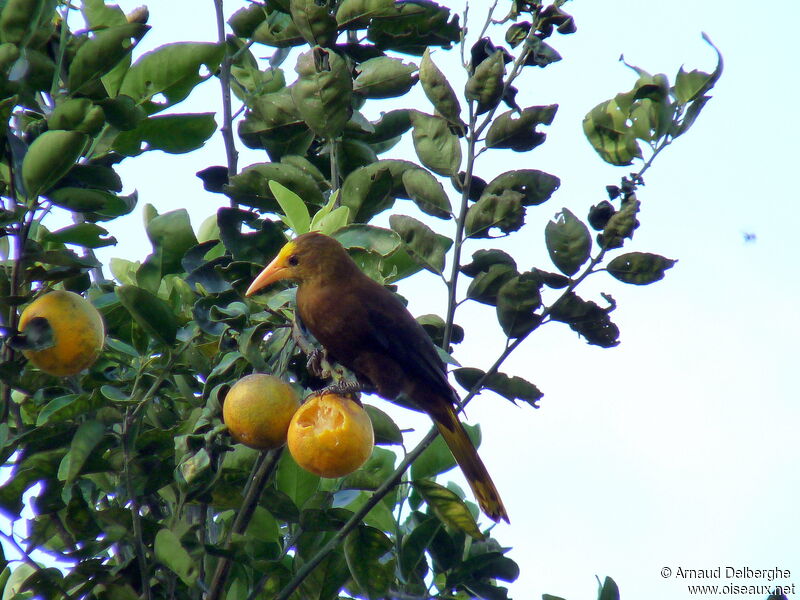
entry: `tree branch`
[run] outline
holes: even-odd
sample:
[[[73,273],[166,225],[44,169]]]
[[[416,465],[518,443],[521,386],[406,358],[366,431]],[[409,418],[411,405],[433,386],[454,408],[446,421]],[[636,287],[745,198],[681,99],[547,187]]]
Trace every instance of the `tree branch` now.
[[[233,534],[242,534],[247,528],[263,491],[272,474],[275,470],[282,452],[282,448],[261,453],[254,465],[254,474],[250,479],[246,488],[242,505],[235,518],[224,544],[225,549],[229,549],[231,539]],[[220,600],[231,566],[231,559],[224,555],[218,562],[205,600]]]
[[[232,58],[228,52],[225,29],[225,20],[223,6],[223,0],[214,0],[218,38],[218,43],[226,49],[225,54],[220,65],[219,74],[223,115],[223,123],[220,129],[224,143],[227,161],[228,177],[236,175],[238,168],[238,153],[236,149],[233,131],[232,102],[230,81]],[[231,206],[235,207],[235,202],[231,199]]]

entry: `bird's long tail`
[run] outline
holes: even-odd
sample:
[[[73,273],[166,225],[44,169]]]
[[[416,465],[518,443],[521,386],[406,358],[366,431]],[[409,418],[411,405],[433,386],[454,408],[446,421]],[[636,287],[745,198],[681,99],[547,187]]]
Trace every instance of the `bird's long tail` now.
[[[442,409],[431,415],[439,431],[460,467],[472,490],[482,511],[495,522],[502,520],[509,522],[508,516],[498,491],[493,482],[487,469],[479,456],[466,431],[460,422],[454,409],[449,403],[443,404]]]

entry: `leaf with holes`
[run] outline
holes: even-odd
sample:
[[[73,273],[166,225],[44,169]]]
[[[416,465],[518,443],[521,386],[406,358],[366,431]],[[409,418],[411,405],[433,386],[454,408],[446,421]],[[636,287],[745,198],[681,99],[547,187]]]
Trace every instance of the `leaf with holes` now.
[[[557,104],[546,106],[535,106],[526,108],[521,111],[512,110],[504,113],[495,118],[487,133],[486,140],[486,146],[490,148],[503,148],[521,152],[529,151],[543,143],[546,137],[544,133],[537,131],[536,127],[541,124],[547,125],[551,124],[558,108]]]
[[[445,256],[453,242],[450,238],[437,234],[422,222],[408,216],[400,215],[392,215],[389,220],[391,229],[398,233],[403,241],[405,249],[413,259],[432,272],[442,275],[445,265]]]
[[[632,252],[615,257],[607,266],[607,271],[618,280],[635,285],[646,285],[662,279],[666,270],[672,268],[677,261],[656,254],[639,252]]]
[[[553,220],[548,223],[545,229],[545,238],[548,251],[553,262],[560,271],[566,275],[573,276],[588,259],[590,255],[592,243],[588,228],[570,211],[565,208]]]

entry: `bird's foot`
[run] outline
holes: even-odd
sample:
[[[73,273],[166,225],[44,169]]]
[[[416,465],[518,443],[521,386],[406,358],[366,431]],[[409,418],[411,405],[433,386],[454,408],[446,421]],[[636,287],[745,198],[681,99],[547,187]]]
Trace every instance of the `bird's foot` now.
[[[327,394],[334,394],[346,397],[361,405],[359,396],[361,392],[372,392],[371,388],[356,381],[348,380],[340,380],[328,386],[312,392],[311,397],[319,396]]]

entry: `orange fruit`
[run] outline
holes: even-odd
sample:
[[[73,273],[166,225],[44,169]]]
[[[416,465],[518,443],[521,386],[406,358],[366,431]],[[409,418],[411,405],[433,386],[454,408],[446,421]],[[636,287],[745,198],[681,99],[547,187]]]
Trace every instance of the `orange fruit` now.
[[[287,443],[291,455],[301,467],[319,476],[331,478],[341,477],[354,471],[364,464],[371,454],[374,444],[374,435],[371,420],[362,406],[349,398],[332,393],[327,393],[309,398],[296,412],[289,427]]]
[[[42,295],[25,308],[20,317],[18,329],[24,333],[26,328],[33,319],[38,318],[46,319],[51,329],[53,337],[53,346],[40,350],[23,350],[24,357],[44,372],[57,376],[73,375],[92,365],[98,358],[104,343],[104,325],[100,313],[87,299],[71,291],[57,290]]]
[[[298,396],[290,385],[276,376],[265,374],[252,374],[242,378],[233,385],[224,399],[223,410],[223,418],[232,436],[239,442],[253,448],[262,450],[278,448],[286,442],[289,423],[300,404]]]

